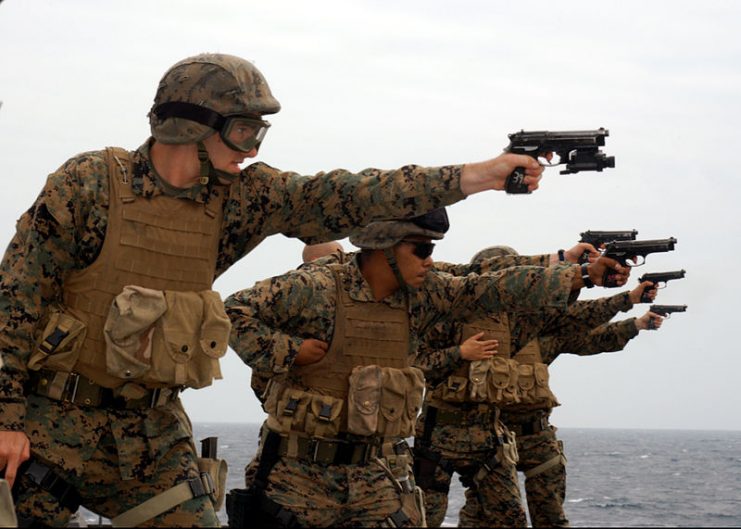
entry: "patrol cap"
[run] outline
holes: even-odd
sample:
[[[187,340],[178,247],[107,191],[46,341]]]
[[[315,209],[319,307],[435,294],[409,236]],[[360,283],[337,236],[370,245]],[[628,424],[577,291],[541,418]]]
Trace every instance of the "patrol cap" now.
[[[278,112],[281,106],[273,96],[263,75],[250,61],[232,55],[216,53],[205,53],[181,60],[170,68],[161,79],[149,117],[152,135],[158,141],[168,144],[198,143],[220,129],[230,117],[240,116],[259,120],[261,116]]]
[[[400,220],[388,220],[372,222],[358,232],[350,236],[350,243],[362,249],[383,249],[390,248],[404,239],[414,235],[436,240],[442,239],[449,228],[449,221],[445,208],[438,208],[427,213],[413,218]]]
[[[497,257],[501,257],[513,255],[519,255],[517,251],[510,247],[505,245],[501,245],[497,246],[493,246],[485,248],[476,253],[471,259],[470,264],[478,264],[485,260]]]

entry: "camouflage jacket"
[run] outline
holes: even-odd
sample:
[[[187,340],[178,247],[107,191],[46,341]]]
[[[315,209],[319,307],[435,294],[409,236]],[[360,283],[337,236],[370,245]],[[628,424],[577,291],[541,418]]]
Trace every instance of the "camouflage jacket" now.
[[[65,278],[70,271],[84,269],[94,262],[100,251],[106,233],[109,189],[108,170],[103,150],[76,155],[48,177],[46,184],[34,204],[18,221],[16,233],[7,249],[0,267],[0,353],[4,365],[0,371],[0,430],[20,430],[24,429],[25,401],[23,387],[27,378],[26,363],[33,347],[35,328],[50,304],[60,300]],[[410,216],[461,200],[460,181],[461,166],[423,168],[411,165],[390,171],[367,169],[358,173],[339,170],[310,177],[279,171],[263,163],[255,163],[244,169],[241,177],[233,186],[225,206],[221,240],[219,244],[216,276],[221,274],[269,235],[280,233],[313,242],[343,238],[356,226],[381,218]],[[187,189],[176,189],[164,182],[155,172],[149,160],[150,140],[132,154],[134,192],[144,197],[166,194],[200,202],[208,201],[210,195],[208,187],[199,184]]]
[[[566,310],[555,310],[551,308],[544,308],[536,312],[515,312],[508,314],[511,340],[511,351],[516,352],[534,338],[549,336],[573,343],[577,337],[581,337],[613,318],[618,312],[630,310],[633,306],[627,291],[613,296],[585,301],[576,301],[570,304]],[[464,361],[460,355],[460,347],[463,323],[450,320],[443,320],[436,324],[426,336],[420,348],[428,353],[423,356],[428,362],[438,362],[427,367],[430,373],[427,380],[429,386],[433,387],[442,382],[456,370]],[[475,265],[457,265],[440,262],[435,263],[435,270],[444,270],[458,276],[495,269],[501,269],[507,266],[531,264],[545,266],[549,266],[549,255],[513,256],[491,258]]]
[[[303,339],[312,338],[330,343],[334,332],[337,295],[333,272],[328,267],[312,266],[258,282],[253,288],[240,291],[227,298],[225,305],[233,325],[230,344],[244,362],[262,373],[281,375],[289,372]],[[401,289],[381,301],[395,308],[405,308],[410,317],[413,363],[424,370],[438,363],[421,358],[418,349],[419,342],[437,323],[444,319],[464,321],[490,312],[514,309],[536,311],[544,306],[562,309],[567,307],[575,266],[541,267],[523,266],[500,271],[458,277],[431,270],[422,286],[406,294]],[[357,258],[343,265],[343,287],[352,299],[362,302],[374,302],[372,290],[361,274]]]
[[[477,265],[453,264],[441,262],[435,262],[435,270],[452,273],[461,276],[470,273],[480,273],[500,270],[514,266],[530,265],[535,266],[547,266],[549,255],[529,257],[517,256],[508,256],[493,258]],[[251,387],[256,397],[262,402],[269,382],[273,375],[271,364],[262,360],[252,365],[251,382]],[[429,370],[428,376],[435,376],[434,371],[440,369],[449,369],[450,365],[458,362],[459,358],[456,354],[456,350],[451,350],[452,357],[442,350],[437,354],[421,355],[419,360],[424,361],[423,370]],[[357,257],[357,253],[334,252],[335,253],[301,265],[299,268],[305,270],[329,264],[338,264],[350,262]]]

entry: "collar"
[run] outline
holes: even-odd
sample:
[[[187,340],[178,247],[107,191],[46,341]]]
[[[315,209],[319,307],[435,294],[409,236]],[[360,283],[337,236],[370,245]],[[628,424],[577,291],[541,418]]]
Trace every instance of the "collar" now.
[[[200,203],[207,203],[210,195],[209,186],[197,183],[189,188],[183,189],[174,187],[165,181],[155,170],[151,162],[150,149],[154,139],[150,137],[146,142],[135,151],[132,157],[133,172],[132,179],[132,190],[135,195],[151,198],[162,195],[178,198],[190,199]]]
[[[375,303],[376,301],[373,295],[372,289],[361,273],[359,266],[359,252],[352,260],[342,266],[341,271],[341,282],[348,296],[354,301]],[[392,294],[380,301],[386,304],[393,308],[401,308],[406,309],[407,305],[407,299],[402,289],[398,289]]]

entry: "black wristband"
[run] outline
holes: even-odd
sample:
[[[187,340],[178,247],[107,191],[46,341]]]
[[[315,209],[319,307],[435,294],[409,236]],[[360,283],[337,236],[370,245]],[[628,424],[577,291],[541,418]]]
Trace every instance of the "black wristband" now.
[[[588,273],[588,269],[589,263],[583,263],[580,267],[581,274],[582,280],[586,288],[594,288],[594,283],[590,278]]]
[[[566,260],[565,257],[565,253],[564,249],[559,249],[558,252],[558,258],[559,262],[563,262]]]

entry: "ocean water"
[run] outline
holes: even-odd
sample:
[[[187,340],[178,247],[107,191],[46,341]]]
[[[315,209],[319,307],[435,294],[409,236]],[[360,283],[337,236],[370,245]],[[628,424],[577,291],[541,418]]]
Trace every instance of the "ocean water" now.
[[[585,429],[563,428],[559,430],[568,460],[566,513],[573,526],[604,527],[741,527],[741,431],[690,431]],[[229,465],[228,488],[243,487],[243,469],[255,453],[259,424],[196,423],[194,427],[196,441],[211,436],[219,436],[219,456],[226,459]],[[456,526],[464,494],[458,480],[454,478],[450,492],[449,507],[444,526]],[[226,524],[226,513],[219,512],[220,519]],[[85,518],[91,521],[98,518],[86,513]]]

